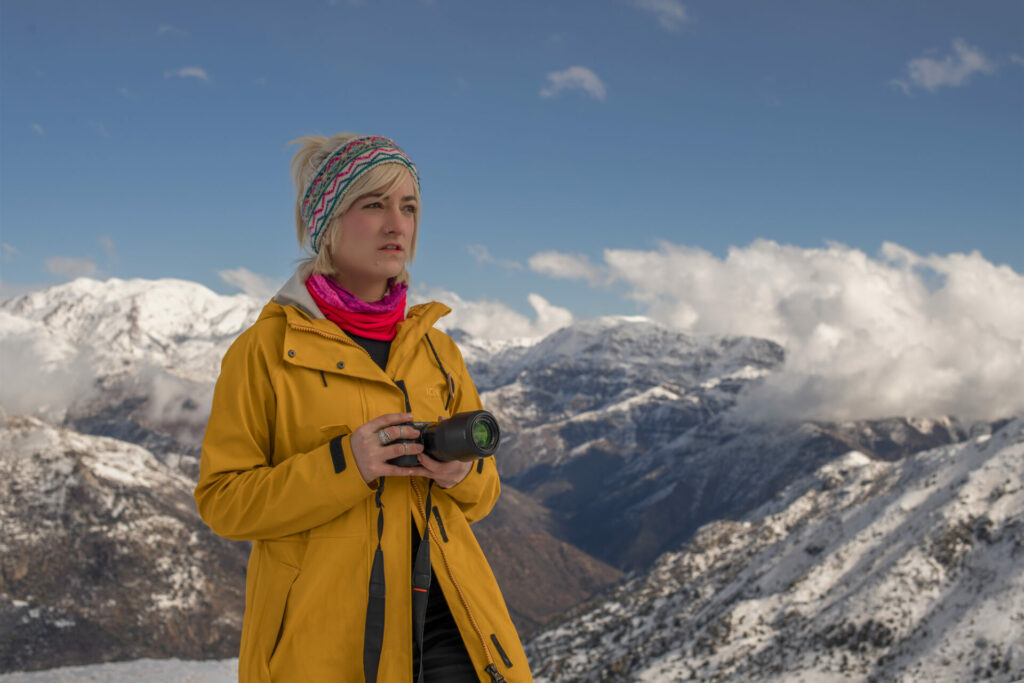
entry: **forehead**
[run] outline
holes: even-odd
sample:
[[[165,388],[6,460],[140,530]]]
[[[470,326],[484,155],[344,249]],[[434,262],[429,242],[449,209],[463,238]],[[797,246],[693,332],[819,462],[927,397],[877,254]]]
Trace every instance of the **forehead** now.
[[[403,198],[416,198],[415,187],[414,181],[408,173],[404,173],[400,178],[397,183],[386,184],[369,191],[362,196],[375,196],[379,197],[396,195]]]

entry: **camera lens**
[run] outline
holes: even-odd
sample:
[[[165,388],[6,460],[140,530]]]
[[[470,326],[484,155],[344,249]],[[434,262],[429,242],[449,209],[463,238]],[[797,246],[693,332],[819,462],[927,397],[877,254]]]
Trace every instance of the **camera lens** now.
[[[449,418],[425,425],[421,429],[421,442],[427,455],[441,462],[456,460],[468,461],[492,455],[497,448],[500,437],[499,425],[492,414],[484,410],[461,412]]]
[[[480,419],[472,425],[472,437],[475,444],[478,448],[486,449],[494,443],[495,431],[490,423],[485,419]]]

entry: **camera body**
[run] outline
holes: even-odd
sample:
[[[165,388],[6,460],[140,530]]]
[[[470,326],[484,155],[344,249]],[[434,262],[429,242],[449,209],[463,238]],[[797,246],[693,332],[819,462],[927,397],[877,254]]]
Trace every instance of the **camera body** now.
[[[498,446],[500,435],[499,425],[491,412],[484,410],[459,413],[447,419],[431,422],[412,422],[407,424],[420,432],[416,439],[397,440],[393,443],[418,443],[423,445],[425,454],[434,459],[443,462],[458,460],[466,462],[494,454]],[[419,465],[418,458],[414,453],[389,459],[389,464],[405,467],[415,467]]]

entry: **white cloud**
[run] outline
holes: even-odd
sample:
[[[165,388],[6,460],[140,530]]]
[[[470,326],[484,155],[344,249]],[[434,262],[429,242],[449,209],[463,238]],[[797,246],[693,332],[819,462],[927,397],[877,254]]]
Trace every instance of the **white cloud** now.
[[[10,262],[15,256],[21,256],[21,252],[15,247],[5,242],[0,243],[0,253],[4,262]]]
[[[239,289],[246,294],[255,298],[268,301],[277,291],[283,283],[274,278],[257,274],[243,267],[230,270],[221,270],[217,273],[224,282]]]
[[[632,0],[631,4],[642,10],[653,13],[662,27],[670,31],[678,31],[681,25],[687,21],[688,17],[686,9],[678,0]]]
[[[1009,58],[1010,62],[1014,64],[1024,66],[1024,59],[1021,55],[1015,54],[1011,54]]]
[[[169,69],[164,72],[165,79],[174,77],[181,78],[193,78],[208,83],[210,79],[207,72],[204,68],[196,66],[187,66],[176,69]]]
[[[909,96],[912,92],[911,86],[906,82],[902,80],[898,79],[890,79],[890,84],[894,86],[899,88],[904,94]]]
[[[157,31],[158,35],[187,35],[187,32],[172,25],[165,24],[158,27]]]
[[[553,251],[535,253],[528,261],[529,267],[534,271],[554,278],[571,279],[584,279],[592,285],[600,285],[609,282],[611,275],[610,271],[605,267],[594,265],[586,255],[569,254]]]
[[[139,364],[134,383],[148,399],[141,411],[147,422],[170,434],[183,443],[200,448],[202,436],[209,418],[214,384],[201,381],[193,381],[177,376],[164,368],[144,362]]]
[[[62,421],[68,406],[76,400],[88,401],[95,389],[94,364],[88,350],[74,344],[39,321],[31,320],[0,310],[0,363],[4,380],[0,384],[0,403],[6,411],[13,413],[32,413],[54,422]]]
[[[414,294],[409,297],[417,302],[435,300],[443,302],[453,310],[450,314],[440,319],[437,325],[440,329],[447,330],[461,329],[477,339],[488,341],[500,341],[516,339],[538,339],[571,323],[574,317],[568,310],[553,305],[539,295],[531,293],[527,298],[535,313],[533,320],[499,302],[486,300],[466,301],[453,292],[434,288],[424,295]]]
[[[586,92],[595,99],[604,100],[606,96],[606,86],[594,72],[584,66],[573,66],[561,71],[547,73],[548,85],[539,92],[541,96],[547,98],[552,97],[564,90],[571,89],[578,89]]]
[[[511,270],[521,270],[523,266],[517,261],[506,259],[496,259],[485,245],[475,244],[467,245],[467,250],[470,254],[478,263],[498,265]]]
[[[119,265],[119,257],[113,240],[109,235],[104,235],[99,238],[99,243],[103,246],[107,259],[107,266],[110,271],[116,271]]]
[[[67,278],[88,277],[100,276],[100,271],[96,264],[90,259],[82,258],[56,256],[47,259],[45,263],[46,270],[55,275]]]
[[[837,243],[822,249],[806,249],[759,240],[744,248],[731,248],[724,260],[698,248],[663,243],[657,251],[605,250],[604,257],[609,279],[626,286],[627,296],[642,304],[650,317],[687,332],[754,336],[776,340],[786,348],[786,366],[746,398],[746,408],[752,415],[844,419],[907,415],[930,416],[952,414],[968,418],[996,418],[1024,413],[1024,275],[986,261],[979,253],[921,256],[892,243],[885,244],[878,259]],[[575,277],[592,281],[586,267]],[[565,254],[567,264],[578,263],[578,258]],[[560,271],[569,278],[571,267]]]
[[[126,87],[121,87],[118,91],[121,96],[128,100],[136,100],[137,98],[136,94],[132,91]]]
[[[87,125],[97,133],[103,137],[110,137],[110,133],[108,131],[105,127],[104,124],[98,121],[88,121]]]
[[[907,76],[910,81],[896,80],[892,81],[909,94],[911,87],[915,86],[933,92],[941,86],[955,87],[964,86],[975,73],[993,73],[996,67],[980,50],[967,44],[964,40],[958,38],[953,41],[954,54],[948,54],[944,58],[920,57],[913,59],[907,64]]]
[[[43,128],[40,124],[36,123],[32,123],[31,128],[34,132],[41,136],[45,136],[45,132]]]

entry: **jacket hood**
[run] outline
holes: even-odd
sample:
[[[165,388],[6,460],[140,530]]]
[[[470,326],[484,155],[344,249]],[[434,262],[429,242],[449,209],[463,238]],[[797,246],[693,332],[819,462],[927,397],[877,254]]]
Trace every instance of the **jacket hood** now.
[[[273,297],[272,301],[283,306],[294,306],[313,319],[326,319],[319,309],[306,288],[305,283],[312,271],[312,263],[302,263],[291,277]]]

